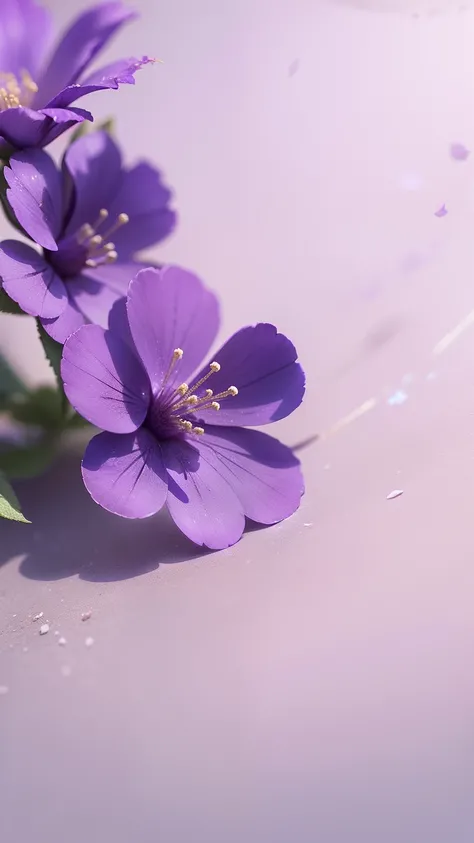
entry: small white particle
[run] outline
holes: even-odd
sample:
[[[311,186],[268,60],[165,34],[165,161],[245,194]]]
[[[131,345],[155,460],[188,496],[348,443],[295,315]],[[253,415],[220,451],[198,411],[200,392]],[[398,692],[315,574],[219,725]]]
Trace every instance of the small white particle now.
[[[44,635],[48,633],[50,629],[50,627],[48,623],[45,623],[40,627],[39,632],[40,635]]]
[[[17,617],[17,614],[13,614],[12,617],[15,618]]]
[[[305,527],[309,527],[313,526],[313,522],[304,522],[303,526]]]
[[[2,685],[0,685],[0,696],[6,695],[7,694],[9,690],[8,686]]]
[[[85,639],[85,646],[88,647],[92,647],[94,643],[94,639],[91,637],[89,637]]]
[[[63,677],[67,677],[71,676],[72,670],[70,666],[68,665],[63,665],[61,668],[61,673]]]
[[[397,489],[395,489],[387,495],[387,500],[391,500],[396,498],[402,495],[403,494],[403,490]]]
[[[90,619],[92,615],[92,611],[90,610],[87,611],[82,613],[81,617],[82,621],[86,621]]]
[[[60,633],[57,629],[54,633],[55,636],[59,636],[60,634]]]
[[[408,394],[403,390],[398,390],[387,399],[387,403],[391,406],[395,406],[400,405],[404,403],[408,400]]]
[[[44,612],[40,612],[34,616],[33,617],[32,619],[34,622],[39,620],[44,616]]]
[[[24,646],[26,647],[23,647],[23,651],[24,653],[28,652],[28,647]]]
[[[65,646],[67,642],[66,639],[67,638],[61,637],[58,640],[58,644],[61,646]]]

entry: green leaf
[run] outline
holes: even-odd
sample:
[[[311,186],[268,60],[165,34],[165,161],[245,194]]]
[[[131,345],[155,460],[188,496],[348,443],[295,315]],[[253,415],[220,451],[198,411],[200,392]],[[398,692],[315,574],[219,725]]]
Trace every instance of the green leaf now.
[[[62,352],[62,345],[51,338],[46,332],[38,318],[37,325],[38,335],[47,359],[54,372],[60,388],[62,391],[62,382],[60,374],[60,368]]]
[[[5,477],[0,472],[0,517],[11,520],[29,524],[30,523],[24,516],[21,511],[19,502],[14,491]]]
[[[110,117],[102,121],[97,125],[96,130],[104,131],[113,136],[115,135],[115,119],[112,117]]]
[[[22,424],[35,426],[39,426],[50,432],[64,427],[64,417],[62,396],[58,389],[48,386],[42,386],[27,394],[14,395],[7,405],[7,409],[11,417]]]
[[[113,117],[109,117],[99,123],[92,123],[89,121],[85,120],[79,124],[75,130],[70,135],[69,146],[76,141],[85,135],[95,131],[105,131],[112,135],[115,134],[115,121]]]
[[[26,315],[16,302],[15,302],[8,296],[4,290],[0,290],[0,312],[12,315],[19,315],[26,316]]]
[[[83,122],[79,123],[75,129],[69,134],[69,142],[68,147],[77,140],[87,134],[90,128],[90,121],[84,120]]]
[[[56,451],[56,443],[51,437],[46,437],[38,443],[21,447],[8,448],[4,450],[0,450],[0,472],[14,479],[22,479],[35,477],[42,474],[49,466],[55,457]]]
[[[0,412],[6,410],[10,399],[26,394],[27,388],[25,384],[12,368],[4,356],[0,352]]]

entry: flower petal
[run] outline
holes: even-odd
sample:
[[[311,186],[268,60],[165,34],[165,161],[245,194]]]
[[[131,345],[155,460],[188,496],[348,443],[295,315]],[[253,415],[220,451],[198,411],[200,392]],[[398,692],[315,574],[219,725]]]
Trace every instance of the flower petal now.
[[[126,518],[146,518],[156,513],[165,503],[167,492],[167,476],[164,466],[159,445],[149,432],[142,428],[135,432],[124,435],[102,433],[92,438],[87,447],[82,464],[82,474],[85,485],[93,499],[106,510]]]
[[[56,239],[60,232],[62,217],[62,200],[61,177],[52,158],[44,150],[32,149],[14,154],[10,159],[9,165],[4,168],[5,177],[8,184],[7,198],[20,224],[36,243],[46,249],[56,251],[57,247]]]
[[[68,281],[68,290],[69,294],[74,301],[78,309],[86,316],[88,321],[101,326],[105,328],[108,327],[108,319],[110,310],[115,302],[119,299],[123,298],[123,294],[84,274]]]
[[[44,328],[48,335],[58,342],[64,344],[68,337],[76,331],[86,323],[86,318],[77,307],[73,299],[68,295],[67,304],[62,314],[58,317],[54,319],[42,319],[41,321]]]
[[[70,402],[82,416],[96,426],[113,433],[126,433],[136,430],[146,418],[149,402],[149,384],[146,374],[137,358],[129,347],[120,338],[96,325],[85,325],[68,338],[64,347],[61,368],[61,373],[66,394]]]
[[[112,328],[109,318],[110,311],[116,302],[121,301],[125,311],[125,299],[123,293],[119,292],[97,280],[81,274],[76,278],[69,280],[67,284],[68,304],[64,312],[56,320],[43,320],[43,325],[50,336],[59,342],[64,343],[68,337],[84,324],[89,323],[97,324],[105,328]],[[128,328],[126,335],[128,340],[129,334]],[[120,331],[113,332],[120,335]],[[133,343],[128,342],[133,348]]]
[[[203,422],[214,425],[258,426],[279,420],[289,415],[301,402],[304,394],[305,378],[302,368],[296,361],[297,353],[292,343],[272,325],[261,323],[254,326],[244,328],[232,336],[213,357],[222,367],[208,382],[215,395],[226,390],[231,385],[236,386],[239,391],[237,396],[224,399],[218,412],[208,410],[198,414]],[[206,367],[195,377],[196,381],[210,369]]]
[[[150,58],[145,56],[140,59],[134,58],[122,59],[98,70],[81,83],[68,86],[63,89],[49,102],[47,106],[60,107],[67,107],[73,102],[82,97],[100,90],[117,89],[120,84],[135,84],[134,73],[147,64],[155,62]]]
[[[0,48],[0,64],[4,72],[9,72],[18,75],[23,70],[27,70],[35,81],[39,64],[47,46],[52,26],[52,18],[50,13],[47,9],[37,5],[35,0],[2,0],[1,9]]]
[[[48,65],[38,83],[42,106],[48,104],[58,92],[70,85],[76,83],[81,75],[97,54],[106,44],[122,25],[136,17],[136,13],[127,9],[119,2],[110,2],[97,5],[80,14],[61,37]]]
[[[110,310],[108,318],[108,328],[115,334],[121,337],[132,349],[136,354],[136,350],[130,330],[126,304],[126,298],[122,297],[114,303]]]
[[[124,211],[129,217],[129,222],[114,233],[114,242],[122,261],[141,250],[161,242],[173,231],[176,225],[176,213],[169,208],[172,195],[169,189],[164,185],[160,171],[146,162],[142,162],[123,174],[121,185],[115,198],[109,209],[111,220]]]
[[[291,516],[298,508],[305,489],[299,461],[290,449],[274,438],[262,432],[243,428],[233,428],[206,426],[205,435],[199,438],[196,445],[202,457],[208,461],[229,483],[241,502],[245,515],[254,521],[263,524],[272,524]]]
[[[34,316],[49,318],[59,316],[66,307],[67,295],[64,284],[54,271],[36,251],[29,246],[19,241],[7,240],[0,243],[0,276],[4,288],[8,295],[27,313]]]
[[[74,186],[73,213],[66,229],[66,235],[75,233],[81,225],[87,223],[94,226],[101,208],[108,209],[121,177],[121,155],[119,149],[108,133],[104,131],[97,131],[85,135],[71,144],[65,154],[64,163],[71,177]],[[106,220],[105,226],[109,227]]]
[[[129,290],[127,306],[130,328],[136,347],[150,378],[153,390],[160,388],[173,358],[173,351],[178,348],[184,351],[183,357],[176,365],[168,382],[170,386],[184,381],[195,369],[209,349],[216,335],[219,324],[219,308],[216,296],[206,288],[194,274],[178,267],[170,266],[160,269],[144,269],[132,280]]]
[[[200,453],[187,442],[183,440],[169,440],[161,444],[164,463],[170,477],[167,504],[170,514],[181,531],[190,539],[198,545],[214,549],[221,549],[232,545],[240,539],[246,524],[242,505],[232,488],[216,467],[207,458],[207,454]]]
[[[123,295],[126,295],[131,281],[140,270],[145,268],[149,268],[150,264],[137,261],[125,261],[117,260],[116,262],[92,269],[88,269],[88,276],[110,287]]]
[[[38,111],[24,107],[5,109],[0,112],[0,139],[6,143],[18,149],[34,147],[44,147],[54,140],[74,125],[86,119],[92,120],[92,115],[88,112],[78,108],[66,109],[45,109]]]

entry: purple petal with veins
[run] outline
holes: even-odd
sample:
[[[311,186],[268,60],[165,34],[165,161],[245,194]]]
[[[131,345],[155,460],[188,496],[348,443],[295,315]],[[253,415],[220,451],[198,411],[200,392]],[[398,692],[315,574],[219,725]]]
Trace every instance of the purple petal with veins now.
[[[126,309],[120,298],[111,309],[108,332],[91,325],[81,328],[65,342],[62,371],[66,394],[76,410],[105,431],[91,440],[83,460],[83,479],[90,494],[104,509],[128,518],[146,518],[165,504],[179,529],[195,544],[213,549],[225,548],[240,540],[247,518],[267,526],[290,517],[298,507],[305,488],[299,462],[290,449],[261,431],[246,429],[288,416],[303,399],[304,377],[293,344],[270,324],[260,324],[237,332],[198,374],[193,374],[214,339],[218,326],[217,300],[196,276],[176,266],[163,269],[141,270],[130,284]]]

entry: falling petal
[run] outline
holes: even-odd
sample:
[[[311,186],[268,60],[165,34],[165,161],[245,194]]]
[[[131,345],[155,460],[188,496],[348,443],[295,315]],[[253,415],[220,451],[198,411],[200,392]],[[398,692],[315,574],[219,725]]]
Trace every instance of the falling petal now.
[[[403,494],[403,490],[397,489],[390,492],[387,496],[387,500],[391,500],[396,498],[402,495]]]
[[[448,212],[447,208],[446,207],[444,203],[435,213],[434,215],[439,218],[441,218],[445,216]]]
[[[453,160],[460,161],[465,161],[470,154],[470,150],[467,149],[463,144],[459,143],[452,143],[450,147],[450,155]]]

